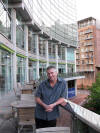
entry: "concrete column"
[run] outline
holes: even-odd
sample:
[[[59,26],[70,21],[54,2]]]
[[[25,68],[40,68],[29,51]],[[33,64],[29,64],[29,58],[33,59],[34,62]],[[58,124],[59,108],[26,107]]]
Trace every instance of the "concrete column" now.
[[[25,80],[27,82],[29,82],[29,73],[28,69],[29,71],[28,62],[28,26],[25,25],[24,28],[24,41],[26,54],[26,68],[25,72],[26,70],[26,74],[25,77],[26,75]]]
[[[39,78],[39,44],[38,35],[35,35],[35,41],[36,45],[35,43],[36,47],[36,51],[37,59],[36,69],[37,73],[36,71],[38,80]]]
[[[45,42],[46,46],[45,49],[46,47],[45,51],[46,49],[46,60],[47,62],[46,67],[50,66],[49,65],[49,58],[48,45],[48,41]]]
[[[67,47],[65,47],[65,55],[66,67],[65,65],[66,69],[65,67],[66,74],[68,72],[67,69]]]
[[[56,52],[55,50],[56,56],[56,68],[58,73],[58,45],[56,45],[56,50],[55,48]]]
[[[76,71],[76,50],[74,51],[75,61],[75,73]]]
[[[15,54],[14,52],[13,57],[13,87],[16,88],[17,88],[17,77],[16,79],[17,71],[17,64],[16,51],[16,10],[15,9],[11,9],[11,19],[12,17],[11,22],[11,41],[13,42]]]

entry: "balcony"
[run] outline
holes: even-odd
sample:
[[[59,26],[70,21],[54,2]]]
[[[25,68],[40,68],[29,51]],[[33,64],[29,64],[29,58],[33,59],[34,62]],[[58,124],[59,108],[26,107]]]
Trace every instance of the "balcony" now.
[[[38,129],[37,128],[36,133],[41,133],[43,131],[46,133],[52,132],[53,133],[59,133],[57,132],[62,133],[99,133],[100,129],[100,125],[99,123],[100,119],[100,115],[96,114],[95,113],[84,108],[66,99],[65,100],[65,104],[64,106],[60,105],[66,112],[65,112],[67,116],[67,112],[69,112],[71,114],[71,118],[72,124],[70,127],[54,127],[56,128],[52,127],[54,128],[49,127],[49,128]]]
[[[90,66],[91,65],[95,64],[93,62],[89,62]]]
[[[77,60],[81,59],[79,58],[81,57],[76,57]]]
[[[95,50],[93,49],[88,50],[91,52],[92,52]]]
[[[90,37],[86,37],[85,40],[89,40],[93,38],[93,36],[88,36]]]
[[[79,53],[78,49],[76,52],[77,53]]]
[[[94,71],[91,67],[91,69],[86,68],[84,69],[78,69],[79,72],[84,72],[82,73],[87,72],[94,72]]]
[[[92,33],[94,31],[91,29],[89,29],[85,31],[84,34]]]
[[[54,128],[50,127],[46,128],[38,129],[31,131],[32,130],[30,126],[28,130],[24,130],[27,129],[22,127],[22,128],[20,133],[24,131],[26,132],[24,133],[100,133],[100,115],[97,114],[93,112],[88,110],[81,106],[74,103],[69,100],[65,99],[65,101],[63,105],[60,105],[60,109],[60,113],[63,113],[63,117],[64,118],[60,117],[60,120],[68,126],[61,127],[63,126],[59,127],[52,127]],[[6,119],[3,124],[2,122],[2,128],[0,128],[0,132],[3,133],[2,131],[3,131],[6,133],[15,133],[14,131],[18,132],[16,128],[17,124],[14,120],[12,122],[12,118],[6,121]],[[69,122],[68,117],[68,113],[70,116],[70,123],[69,125],[67,124],[66,123],[66,118]],[[9,100],[7,96],[7,104],[10,99],[10,103],[12,98],[11,95]],[[7,109],[7,105],[5,108]],[[65,112],[61,112],[62,110]],[[29,100],[31,99],[26,99]],[[28,103],[30,102],[25,102]],[[11,128],[12,126],[12,130]],[[5,132],[6,130],[7,132]],[[31,110],[30,111],[31,113]]]
[[[65,99],[64,103],[62,105],[58,105],[60,106],[60,113],[62,113],[63,117],[62,119],[62,115],[59,120],[61,120],[63,123],[64,124],[68,126],[63,127],[50,127],[46,128],[38,129],[31,131],[32,130],[31,127],[28,127],[31,133],[100,133],[100,115],[97,114],[93,112],[88,110],[81,106],[74,103],[67,99]],[[6,121],[6,119],[2,124],[2,128],[0,128],[0,133],[3,133],[3,131],[6,133],[16,133],[11,131],[12,130],[14,131],[18,125],[17,121],[14,120],[18,117],[16,114],[16,116]],[[14,97],[12,96],[13,94],[8,96],[10,97],[8,98],[7,96],[6,99],[7,101],[3,100],[5,99],[2,100],[3,104],[1,104],[0,109],[3,105],[3,109],[6,109],[11,108],[12,111],[11,105],[10,107],[10,102],[13,102],[16,98],[14,94]],[[25,96],[25,94],[24,93],[23,97],[25,101],[24,106],[23,104],[24,108],[25,116],[27,112],[25,112],[25,106],[27,103],[28,108],[31,108],[33,107],[28,105],[31,104],[29,103],[33,104],[34,97],[30,94],[28,94]],[[68,113],[70,116],[70,124],[68,125],[66,124],[66,119],[69,121],[67,118],[68,118]],[[28,115],[31,115],[31,117],[34,116],[32,110],[30,109]],[[23,127],[20,129],[22,130],[20,131],[25,130],[25,132],[25,133],[29,133],[29,131],[26,131],[25,129],[27,128]],[[17,108],[18,107],[19,109],[19,103],[17,99]],[[19,111],[15,109],[15,113],[17,113]],[[22,115],[21,115],[23,119],[23,113],[21,112]],[[31,98],[30,96],[32,96],[32,99],[29,98]],[[4,104],[7,104],[5,107]],[[12,129],[9,128],[12,126]],[[27,99],[27,100],[24,98],[26,97]],[[7,132],[5,132],[6,129]],[[63,110],[64,112],[61,111]],[[12,113],[11,111],[10,113]],[[12,120],[13,118],[13,122]],[[27,122],[29,122],[28,120]],[[8,127],[8,131],[7,129]],[[1,110],[2,112],[2,109]],[[31,114],[32,112],[32,115]],[[35,126],[35,123],[34,124]]]

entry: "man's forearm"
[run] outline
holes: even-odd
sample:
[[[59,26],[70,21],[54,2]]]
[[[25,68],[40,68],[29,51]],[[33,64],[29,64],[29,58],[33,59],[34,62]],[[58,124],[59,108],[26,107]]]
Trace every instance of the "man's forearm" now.
[[[46,108],[47,105],[38,97],[36,97],[36,102],[45,108]]]
[[[54,101],[55,106],[63,103],[64,102],[64,98],[59,98],[55,103]]]
[[[59,98],[58,100],[53,103],[49,105],[49,108],[53,109],[54,107],[58,105],[63,103],[64,102],[64,98]]]

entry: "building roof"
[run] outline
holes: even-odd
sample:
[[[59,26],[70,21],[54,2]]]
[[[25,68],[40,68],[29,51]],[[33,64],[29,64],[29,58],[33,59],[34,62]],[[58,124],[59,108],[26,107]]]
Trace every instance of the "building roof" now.
[[[95,21],[96,19],[92,17],[89,17],[78,21],[78,23],[81,23],[85,21],[92,20],[94,19]]]

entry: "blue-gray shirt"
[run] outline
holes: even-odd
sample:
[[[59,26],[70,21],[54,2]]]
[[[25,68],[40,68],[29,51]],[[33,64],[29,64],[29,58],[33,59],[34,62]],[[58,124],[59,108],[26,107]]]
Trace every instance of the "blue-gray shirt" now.
[[[51,87],[49,81],[50,80],[46,80],[44,81],[40,84],[38,89],[36,93],[36,97],[40,97],[40,98],[44,103],[48,105],[53,103],[59,99],[60,98],[65,98],[66,96],[66,82],[62,79],[58,78],[57,82],[54,87]],[[39,119],[46,120],[53,120],[57,118],[58,116],[59,118],[59,111],[58,106],[55,106],[52,112],[46,112],[44,108],[39,104],[37,102],[35,112],[35,117]]]

